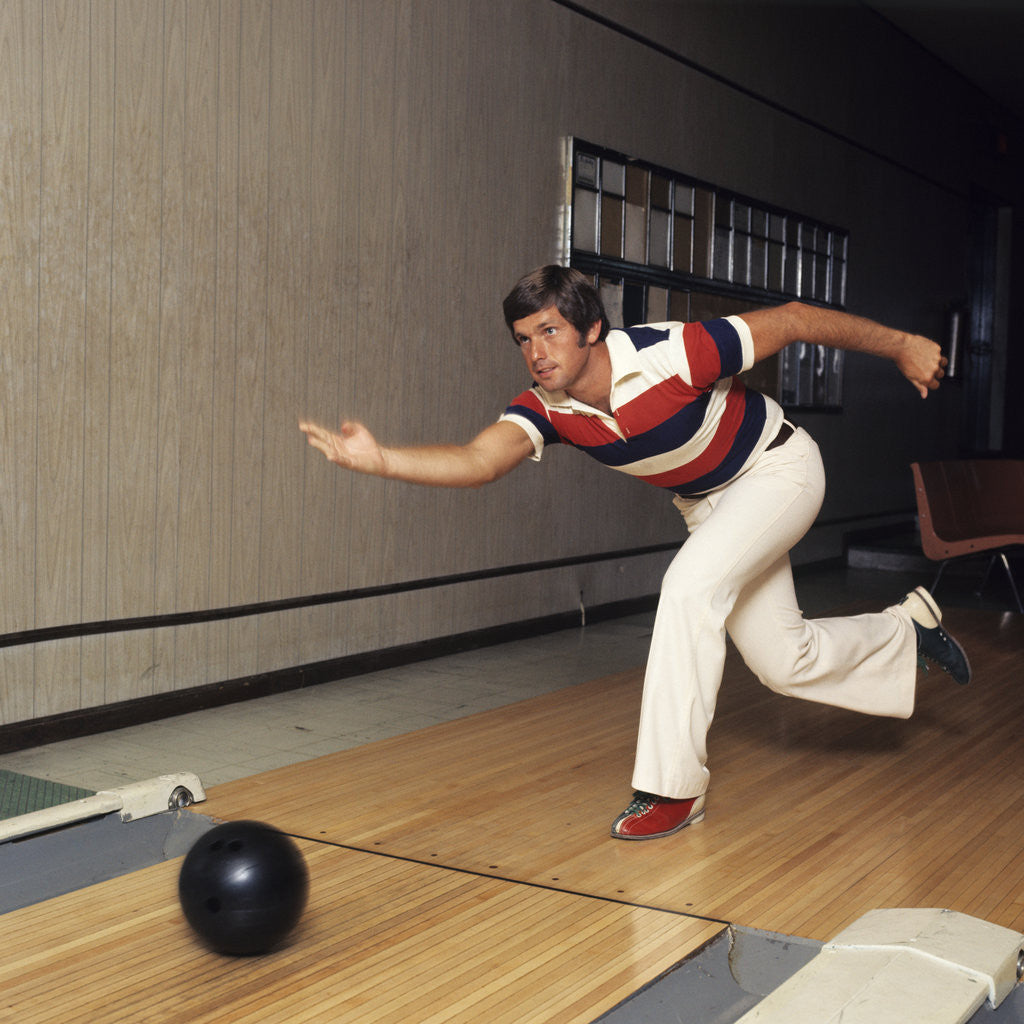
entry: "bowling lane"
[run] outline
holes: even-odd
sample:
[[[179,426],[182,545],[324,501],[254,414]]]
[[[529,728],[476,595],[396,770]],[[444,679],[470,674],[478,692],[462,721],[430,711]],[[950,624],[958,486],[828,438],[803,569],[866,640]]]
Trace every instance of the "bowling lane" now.
[[[181,857],[1,916],[0,991],[18,1024],[50,1024],[56,1019],[103,1024],[116,1021],[288,1024],[327,1019],[338,1022],[519,1022],[532,1019],[588,1022],[716,936],[723,926],[658,910],[634,907],[303,841],[299,842],[311,875],[309,905],[297,928],[279,950],[265,956],[236,958],[208,952],[188,929],[176,895]]]
[[[628,802],[642,680],[640,670],[618,674],[211,789],[202,813],[229,820],[272,813],[274,825],[295,833],[401,857],[685,913],[824,942],[869,910],[886,906],[940,906],[1024,931],[1024,858],[1019,857],[1024,818],[1019,730],[1024,711],[1019,655],[1024,648],[1024,616],[953,608],[945,622],[970,651],[977,681],[960,688],[941,672],[921,673],[915,713],[909,720],[883,719],[804,701],[781,698],[761,685],[731,649],[710,740],[712,782],[705,821],[661,842],[625,843],[608,837],[611,820]]]

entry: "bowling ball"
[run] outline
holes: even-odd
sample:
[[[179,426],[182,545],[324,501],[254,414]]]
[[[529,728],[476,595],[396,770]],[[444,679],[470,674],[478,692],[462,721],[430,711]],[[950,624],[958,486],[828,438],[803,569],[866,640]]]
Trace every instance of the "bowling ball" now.
[[[296,926],[306,906],[309,884],[308,869],[300,851],[291,838],[271,826],[253,820],[219,824],[203,835],[186,854],[179,873],[178,893],[185,918],[202,941],[216,952],[239,956],[266,953],[279,944]]]

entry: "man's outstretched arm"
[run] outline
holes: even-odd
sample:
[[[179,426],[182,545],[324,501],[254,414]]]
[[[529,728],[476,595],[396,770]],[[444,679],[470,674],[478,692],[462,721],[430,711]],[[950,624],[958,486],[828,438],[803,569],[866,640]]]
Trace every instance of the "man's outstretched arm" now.
[[[925,337],[890,328],[865,318],[842,312],[794,302],[741,315],[752,332],[756,360],[767,358],[793,342],[799,341],[841,349],[863,352],[891,359],[924,399],[930,390],[935,390],[944,376],[947,359],[943,356],[939,345]]]
[[[478,487],[504,476],[533,453],[533,443],[521,428],[509,422],[500,421],[490,425],[466,445],[443,444],[405,447],[380,445],[363,424],[344,421],[337,432],[307,421],[301,421],[298,428],[306,434],[308,443],[337,465],[356,472],[425,485],[452,487]]]

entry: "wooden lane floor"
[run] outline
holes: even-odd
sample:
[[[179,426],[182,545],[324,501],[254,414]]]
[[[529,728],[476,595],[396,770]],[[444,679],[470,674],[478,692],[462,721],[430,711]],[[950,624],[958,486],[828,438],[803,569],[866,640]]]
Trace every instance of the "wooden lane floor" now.
[[[762,688],[731,652],[709,745],[712,782],[705,821],[663,841],[631,843],[609,838],[609,823],[628,801],[641,681],[640,670],[604,678],[517,704],[215,788],[202,812],[225,818],[256,817],[315,839],[539,885],[824,941],[869,910],[889,906],[943,906],[1024,932],[1024,860],[1019,854],[1024,827],[1024,765],[1018,728],[1024,717],[1024,616],[950,608],[945,620],[970,653],[976,680],[963,689],[936,670],[920,676],[916,714],[907,721],[874,718],[780,697]]]
[[[21,1024],[144,1022],[296,1024],[315,1021],[410,1024],[544,1021],[589,1022],[720,933],[723,925],[652,909],[633,907],[305,841],[301,845],[311,872],[310,904],[297,930],[280,950],[261,957],[229,958],[205,951],[187,928],[175,894],[180,858],[0,917],[0,1018]]]

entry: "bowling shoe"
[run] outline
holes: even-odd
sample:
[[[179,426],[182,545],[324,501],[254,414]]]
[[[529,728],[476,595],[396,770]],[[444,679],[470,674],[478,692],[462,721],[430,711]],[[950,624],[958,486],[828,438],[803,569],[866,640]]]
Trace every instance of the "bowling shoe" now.
[[[965,685],[971,680],[971,670],[966,654],[960,644],[944,630],[941,624],[941,612],[931,595],[924,587],[918,586],[899,603],[909,613],[915,627],[919,655],[935,663],[959,684]]]
[[[672,799],[638,791],[634,793],[632,802],[612,825],[611,835],[616,838],[631,840],[652,839],[670,835],[693,823],[703,820],[705,799],[703,795],[694,798]]]

